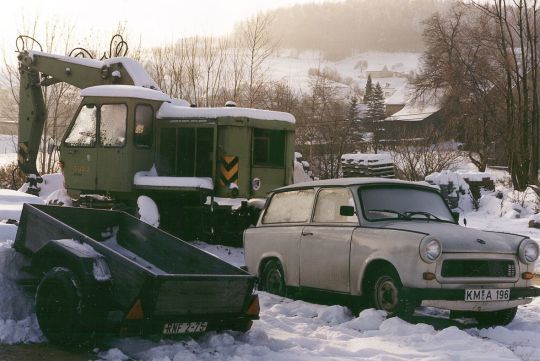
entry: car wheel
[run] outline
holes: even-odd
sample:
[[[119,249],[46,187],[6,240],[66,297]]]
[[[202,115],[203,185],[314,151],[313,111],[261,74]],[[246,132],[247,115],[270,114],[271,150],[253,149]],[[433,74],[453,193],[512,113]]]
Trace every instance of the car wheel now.
[[[477,321],[480,327],[486,327],[499,326],[497,325],[503,326],[509,324],[514,318],[517,312],[517,307],[513,307],[513,308],[496,311],[484,312],[473,312],[472,315]]]
[[[58,267],[47,272],[39,284],[36,294],[36,312],[39,325],[42,331],[49,341],[56,344],[70,345],[83,340],[83,336],[80,322],[81,316],[81,301],[80,284],[74,273],[67,269]]]
[[[279,296],[286,296],[286,285],[284,279],[284,273],[280,263],[278,260],[273,259],[269,261],[264,265],[262,273],[261,282],[262,290]]]
[[[405,319],[410,318],[414,312],[414,304],[403,296],[402,291],[402,285],[398,276],[392,272],[380,274],[374,278],[372,296],[373,307],[377,309],[386,311],[389,316],[398,316]]]

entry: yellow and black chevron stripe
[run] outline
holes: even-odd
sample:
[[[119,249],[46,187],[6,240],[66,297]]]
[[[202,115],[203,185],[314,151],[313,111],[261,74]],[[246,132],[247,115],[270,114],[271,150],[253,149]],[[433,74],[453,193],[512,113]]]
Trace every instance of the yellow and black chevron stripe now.
[[[228,186],[232,183],[236,183],[238,179],[239,165],[239,160],[237,156],[223,156],[221,160],[220,173],[220,182],[221,186]]]

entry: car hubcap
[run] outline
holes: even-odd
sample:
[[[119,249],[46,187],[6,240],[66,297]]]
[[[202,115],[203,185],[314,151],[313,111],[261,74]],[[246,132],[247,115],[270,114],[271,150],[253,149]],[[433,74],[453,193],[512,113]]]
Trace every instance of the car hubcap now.
[[[282,287],[281,274],[279,271],[274,269],[275,270],[270,271],[267,277],[266,281],[266,285],[267,291],[274,294],[281,295],[282,291]]]
[[[380,282],[377,291],[377,302],[380,309],[390,312],[394,311],[398,304],[398,291],[393,281],[387,279]]]

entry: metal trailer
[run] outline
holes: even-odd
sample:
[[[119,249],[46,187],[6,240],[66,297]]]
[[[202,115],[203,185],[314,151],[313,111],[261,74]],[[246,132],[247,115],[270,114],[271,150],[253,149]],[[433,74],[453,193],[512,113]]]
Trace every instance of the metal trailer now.
[[[20,282],[36,292],[36,312],[41,329],[51,342],[69,344],[80,342],[95,333],[113,333],[121,336],[158,334],[163,335],[196,334],[211,330],[229,329],[247,332],[259,311],[258,297],[253,292],[255,277],[240,269],[167,233],[148,225],[127,213],[118,211],[24,204],[14,248],[27,256],[28,262],[25,270],[29,277]]]

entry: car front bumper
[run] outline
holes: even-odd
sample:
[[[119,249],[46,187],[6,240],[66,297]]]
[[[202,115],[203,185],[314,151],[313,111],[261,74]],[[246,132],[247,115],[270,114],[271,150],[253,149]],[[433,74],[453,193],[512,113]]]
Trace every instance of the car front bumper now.
[[[403,288],[401,291],[402,296],[408,300],[413,302],[420,306],[433,307],[456,311],[477,311],[481,312],[494,311],[512,308],[532,302],[532,297],[540,296],[540,288],[536,287],[527,287],[525,288],[510,288],[510,299],[506,301],[465,301],[465,289],[431,289]]]

